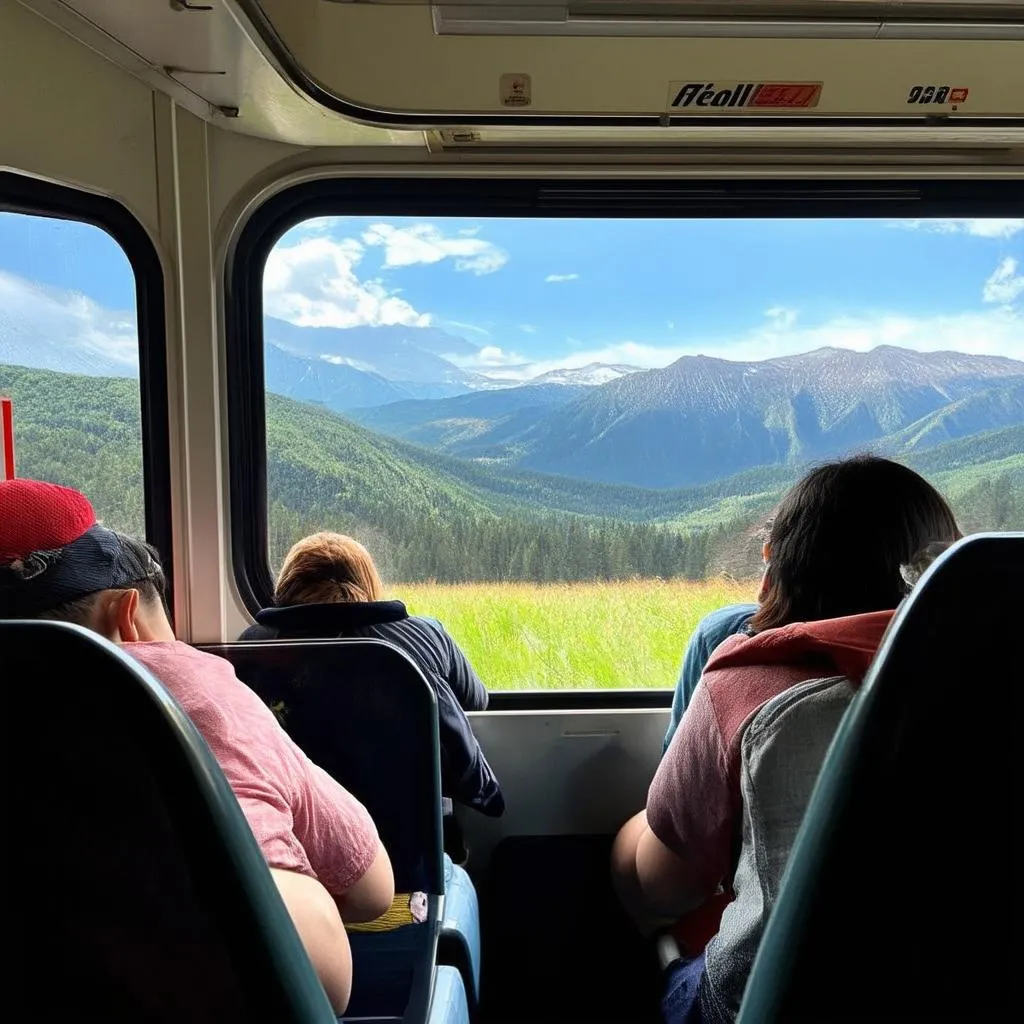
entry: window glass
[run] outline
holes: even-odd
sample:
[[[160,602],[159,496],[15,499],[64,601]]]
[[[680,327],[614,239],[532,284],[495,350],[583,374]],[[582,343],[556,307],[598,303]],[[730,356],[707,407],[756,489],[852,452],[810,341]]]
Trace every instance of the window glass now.
[[[80,222],[14,213],[0,213],[0,395],[12,398],[17,475],[50,481],[83,490],[106,525],[139,536],[145,536],[142,446],[135,282],[132,267],[120,246],[103,229]]]
[[[317,217],[287,231],[267,259],[263,284],[270,558],[274,573],[296,538],[325,529],[351,534],[370,548],[392,596],[446,624],[490,688],[671,687],[686,641],[698,619],[717,606],[755,598],[761,569],[761,527],[781,494],[813,461],[867,449],[899,458],[928,477],[951,500],[965,531],[1024,529],[1024,220],[726,220]]]

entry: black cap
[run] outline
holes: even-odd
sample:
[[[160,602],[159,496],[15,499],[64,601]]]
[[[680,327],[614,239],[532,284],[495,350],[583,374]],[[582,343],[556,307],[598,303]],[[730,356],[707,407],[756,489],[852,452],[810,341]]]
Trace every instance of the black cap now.
[[[9,619],[36,615],[62,604],[105,590],[126,588],[145,580],[156,580],[162,577],[162,568],[142,545],[130,546],[116,532],[97,524],[73,541],[59,548],[35,552],[0,566],[0,618]]]

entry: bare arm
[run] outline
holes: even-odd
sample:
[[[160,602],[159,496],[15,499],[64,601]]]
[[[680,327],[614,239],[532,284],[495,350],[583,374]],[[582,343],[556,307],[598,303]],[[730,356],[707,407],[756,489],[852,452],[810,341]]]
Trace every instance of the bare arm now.
[[[343,919],[350,923],[359,923],[371,921],[382,915],[390,908],[395,894],[393,873],[389,858],[383,846],[378,842],[377,853],[369,867],[349,888],[334,898]]]
[[[651,911],[665,917],[677,918],[703,904],[714,892],[716,888],[708,886],[706,875],[671,851],[649,828],[645,827],[640,834],[635,853],[635,867],[640,891]]]
[[[670,850],[654,835],[647,823],[645,812],[639,812],[623,826],[614,843],[612,855],[613,884],[626,911],[644,933],[650,933],[702,904],[711,895],[705,878]]]
[[[702,904],[715,893],[730,870],[730,844],[736,817],[728,774],[728,763],[714,709],[705,686],[699,684],[648,790],[647,807],[622,827],[613,847],[613,875],[624,906],[641,928],[656,926],[659,918],[676,918]]]
[[[271,874],[307,954],[336,1014],[341,1015],[347,1007],[351,993],[352,979],[352,960],[348,939],[337,906],[325,888],[312,877],[295,872],[271,868]]]

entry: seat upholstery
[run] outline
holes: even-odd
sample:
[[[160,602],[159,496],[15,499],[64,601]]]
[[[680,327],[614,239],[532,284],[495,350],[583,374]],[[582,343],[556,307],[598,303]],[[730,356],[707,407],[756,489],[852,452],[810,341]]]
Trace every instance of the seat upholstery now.
[[[7,928],[12,938],[6,1000],[35,1020],[225,1024],[271,1020],[285,1024],[332,1024],[335,1016],[307,958],[239,806],[204,741],[175,701],[151,675],[116,646],[80,627],[52,622],[0,622],[0,666],[9,710],[6,749],[9,800]]]
[[[402,1014],[414,1006],[425,1006],[432,974],[421,969],[422,963],[434,964],[439,956],[460,968],[470,1007],[477,1003],[480,971],[480,942],[476,893],[467,874],[444,857],[441,812],[440,756],[436,699],[428,682],[407,654],[388,642],[371,639],[248,641],[202,648],[232,661],[238,676],[277,712],[284,727],[308,756],[347,788],[367,807],[390,856],[398,892],[424,891],[430,896],[430,917],[424,925],[409,925],[392,932],[351,934],[355,972],[351,1012]]]
[[[1016,635],[1024,610],[1024,533],[976,535],[961,541],[935,562],[897,613],[869,673],[843,719],[824,764],[796,842],[744,996],[739,1024],[896,1020],[996,1020],[1010,1016],[1015,990],[1016,919],[1008,910],[1020,897],[1020,760],[1016,753],[1024,669]]]

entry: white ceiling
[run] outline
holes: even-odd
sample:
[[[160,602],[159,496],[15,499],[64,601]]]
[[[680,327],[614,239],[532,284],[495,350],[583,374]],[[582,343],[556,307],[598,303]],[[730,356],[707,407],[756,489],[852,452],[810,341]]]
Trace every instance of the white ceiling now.
[[[787,162],[800,150],[818,149],[817,159],[830,159],[825,150],[836,147],[831,159],[843,163],[860,147],[866,156],[891,145],[920,147],[922,160],[941,162],[960,149],[953,162],[1020,163],[1024,141],[1024,129],[917,129],[913,142],[891,129],[660,128],[646,129],[529,128],[521,126],[429,132],[385,129],[360,124],[318,106],[288,82],[232,0],[200,0],[188,4],[177,0],[19,0],[25,5],[203,118],[225,129],[305,146],[423,147],[426,141],[434,154],[448,153],[460,160],[487,159],[502,151],[551,160],[588,150],[607,161],[627,155],[670,162],[671,151],[706,159],[730,149],[743,161],[777,150]]]
[[[28,7],[198,115],[230,130],[297,144],[364,146],[397,145],[423,146],[423,134],[418,131],[392,131],[361,125],[327,112],[297,92],[279,72],[227,0],[199,0],[189,3],[176,0],[19,0]]]

